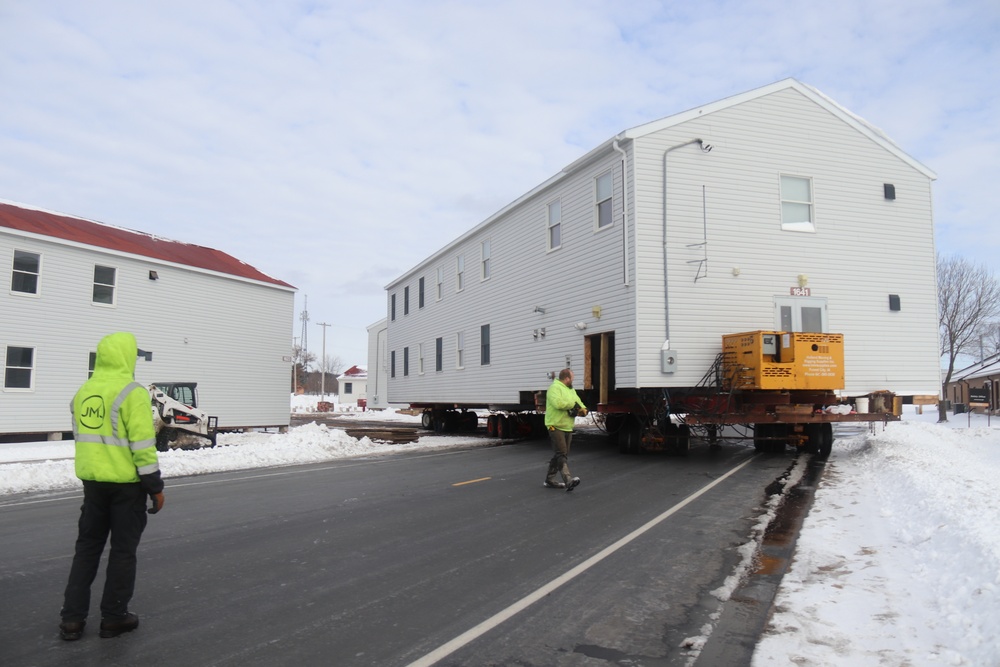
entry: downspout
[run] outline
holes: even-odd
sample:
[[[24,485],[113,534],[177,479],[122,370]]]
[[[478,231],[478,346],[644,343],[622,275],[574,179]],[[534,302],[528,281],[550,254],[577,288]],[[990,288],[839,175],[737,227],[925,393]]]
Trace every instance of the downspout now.
[[[704,142],[700,137],[671,147],[665,150],[663,156],[663,226],[662,235],[664,270],[663,276],[664,280],[664,304],[665,326],[665,340],[661,347],[661,372],[669,374],[674,372],[676,365],[676,353],[671,351],[670,344],[669,284],[668,279],[668,248],[667,243],[668,221],[668,186],[667,157],[673,151],[697,143],[706,154],[712,150],[712,146]]]
[[[628,189],[626,167],[627,152],[619,146],[619,144],[617,136],[613,141],[612,148],[621,155],[622,199],[623,207],[622,218],[623,252],[623,283],[626,287],[630,286],[628,232],[627,228],[628,222]]]

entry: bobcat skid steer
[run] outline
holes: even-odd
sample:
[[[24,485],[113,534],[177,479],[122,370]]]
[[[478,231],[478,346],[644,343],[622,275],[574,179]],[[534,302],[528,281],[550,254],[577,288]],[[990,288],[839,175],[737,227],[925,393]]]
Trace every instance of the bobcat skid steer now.
[[[166,451],[171,448],[190,449],[216,445],[218,418],[214,416],[208,416],[206,412],[197,408],[196,383],[190,382],[166,382],[153,384],[148,386],[156,434],[156,447],[158,451]]]

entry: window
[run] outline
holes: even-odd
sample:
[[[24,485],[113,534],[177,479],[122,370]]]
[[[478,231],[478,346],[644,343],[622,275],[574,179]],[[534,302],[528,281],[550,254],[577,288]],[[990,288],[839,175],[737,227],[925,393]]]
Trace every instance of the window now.
[[[490,264],[491,256],[491,243],[488,238],[481,243],[481,279],[485,280],[490,278],[491,270]]]
[[[457,258],[456,271],[456,291],[462,291],[464,288],[464,272],[465,268],[464,263],[464,256],[459,255]]]
[[[390,378],[396,378],[396,352],[391,350],[390,357]]]
[[[464,368],[464,333],[458,331],[456,341],[456,368]]]
[[[392,294],[390,297],[390,317],[393,322],[396,318],[396,295]]]
[[[815,231],[813,216],[811,179],[781,175],[781,221],[783,230],[809,232]]]
[[[409,315],[409,285],[403,289],[404,290],[403,309],[404,315]]]
[[[435,341],[435,371],[440,372],[443,370],[443,338],[439,337]]]
[[[40,255],[26,251],[14,250],[13,267],[11,283],[11,291],[28,294],[38,294],[38,284],[40,272]]]
[[[420,277],[418,283],[418,308],[423,308],[425,304],[425,281],[424,277]]]
[[[33,372],[34,348],[28,347],[7,346],[6,351],[4,389],[31,389]]]
[[[96,352],[89,353],[88,372],[88,379],[92,377],[95,368],[96,362]]]
[[[548,249],[553,250],[561,247],[561,205],[559,199],[548,205],[547,210],[548,242]]]
[[[403,373],[404,377],[409,375],[409,347],[404,347],[403,354]]]
[[[93,303],[111,305],[115,304],[116,268],[110,267],[95,265],[94,274],[93,297]]]
[[[345,382],[344,387],[344,393],[347,394],[352,394],[353,392],[353,383],[349,382]]]
[[[595,185],[596,208],[595,212],[597,225],[597,229],[603,229],[612,225],[612,215],[613,173],[610,171],[596,178]]]
[[[490,365],[490,324],[481,325],[481,365]]]
[[[436,300],[441,301],[443,294],[443,268],[438,267],[436,271]]]
[[[423,343],[418,343],[418,373],[423,376],[424,373],[424,352]]]
[[[791,332],[811,332],[820,333],[827,332],[827,299],[822,297],[787,297],[774,297],[775,307],[775,322],[780,331]]]

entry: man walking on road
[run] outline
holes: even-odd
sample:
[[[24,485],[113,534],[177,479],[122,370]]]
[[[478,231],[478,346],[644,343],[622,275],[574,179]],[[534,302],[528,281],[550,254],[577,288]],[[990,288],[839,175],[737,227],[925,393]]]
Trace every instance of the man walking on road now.
[[[588,411],[572,386],[574,376],[571,369],[567,368],[560,372],[547,391],[546,398],[545,424],[548,430],[554,454],[549,463],[544,487],[557,488],[572,491],[580,482],[580,478],[571,476],[568,464],[568,460],[574,425],[576,416],[585,416]],[[561,474],[562,482],[556,480],[556,474]]]
[[[74,418],[75,472],[83,482],[84,494],[74,555],[61,613],[60,637],[68,641],[81,639],[90,607],[91,585],[96,577],[102,553],[110,533],[110,549],[101,604],[100,638],[111,638],[138,628],[139,617],[127,609],[133,594],[136,574],[136,552],[147,520],[146,499],[148,494],[153,503],[148,513],[156,513],[164,506],[163,488],[155,445],[156,436],[148,390],[133,379],[138,349],[132,333],[118,332],[104,337],[98,345],[93,375],[77,392],[71,404]]]

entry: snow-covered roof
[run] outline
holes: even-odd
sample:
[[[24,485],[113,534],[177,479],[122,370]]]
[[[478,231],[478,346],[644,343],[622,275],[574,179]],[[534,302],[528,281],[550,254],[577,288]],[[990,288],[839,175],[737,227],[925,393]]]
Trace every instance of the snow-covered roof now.
[[[12,202],[0,201],[0,228],[16,231],[27,237],[36,236],[144,257],[164,262],[216,272],[286,288],[295,289],[290,284],[272,277],[224,252],[214,249],[173,240],[78,217],[43,210]]]
[[[368,374],[365,368],[355,365],[348,369],[343,374],[339,375],[337,379],[366,379]]]
[[[958,371],[953,375],[952,382],[961,381],[967,381],[999,375],[1000,375],[1000,354],[998,354]]]

